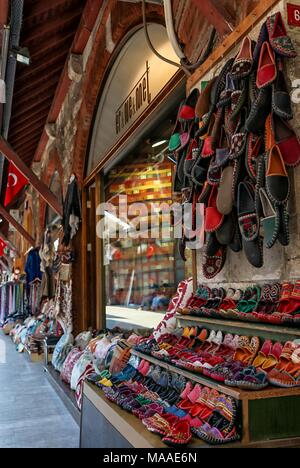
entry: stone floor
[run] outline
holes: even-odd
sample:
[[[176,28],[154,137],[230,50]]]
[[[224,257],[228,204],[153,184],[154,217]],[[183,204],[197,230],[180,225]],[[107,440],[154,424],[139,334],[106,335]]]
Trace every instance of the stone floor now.
[[[79,444],[79,428],[49,383],[43,371],[42,365],[38,363],[31,363],[26,355],[18,354],[15,350],[10,338],[4,336],[0,330],[0,448],[77,448]]]

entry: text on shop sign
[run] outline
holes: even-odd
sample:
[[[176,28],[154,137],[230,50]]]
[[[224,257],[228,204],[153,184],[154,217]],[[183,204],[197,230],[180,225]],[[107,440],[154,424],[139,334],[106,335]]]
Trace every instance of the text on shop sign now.
[[[287,4],[288,22],[289,25],[296,26],[300,27],[300,5],[291,4]]]
[[[149,74],[150,68],[148,62],[146,62],[146,71],[117,110],[116,113],[116,134],[118,135],[134,118],[137,113],[142,109],[149,105],[151,101]]]

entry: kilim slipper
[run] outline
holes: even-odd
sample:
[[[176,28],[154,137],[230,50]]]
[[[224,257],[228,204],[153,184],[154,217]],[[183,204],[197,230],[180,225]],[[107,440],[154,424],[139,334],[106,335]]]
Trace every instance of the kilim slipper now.
[[[277,54],[291,58],[296,57],[297,53],[295,49],[291,40],[287,34],[285,26],[280,11],[268,17],[266,23],[270,42],[272,47]]]

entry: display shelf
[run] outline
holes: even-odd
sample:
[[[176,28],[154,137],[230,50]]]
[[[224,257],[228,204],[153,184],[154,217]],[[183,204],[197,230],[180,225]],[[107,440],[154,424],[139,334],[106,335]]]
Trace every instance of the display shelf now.
[[[106,399],[102,391],[97,386],[85,381],[83,393],[83,400],[82,419],[80,448],[103,448],[126,447],[156,449],[166,448],[166,445],[162,442],[161,437],[150,432],[146,428],[139,419],[119,407]],[[236,448],[248,448],[296,447],[300,447],[300,438],[296,437],[286,439],[282,439],[259,441],[245,443],[243,441],[221,446],[210,446],[199,439],[193,438],[187,448],[192,449],[215,448],[225,449]],[[91,414],[95,420],[91,422],[90,418]],[[105,424],[106,430],[102,430]]]
[[[273,338],[280,337],[290,341],[292,338],[296,339],[296,338],[300,339],[300,328],[284,327],[276,325],[253,322],[249,322],[234,320],[221,319],[206,317],[199,317],[188,315],[177,314],[177,319],[179,323],[183,322],[186,327],[189,324],[201,324],[210,326],[213,329],[222,329],[238,333],[247,330],[252,336],[256,332],[261,333],[262,337]]]
[[[31,362],[40,362],[44,361],[44,353],[40,353],[42,354],[32,352],[25,344],[24,350],[25,352],[28,356]],[[48,357],[51,358],[51,355]]]
[[[175,372],[182,375],[188,379],[195,382],[208,387],[217,389],[219,391],[238,400],[252,400],[274,398],[289,396],[293,395],[296,396],[300,396],[300,387],[288,389],[282,388],[268,387],[265,389],[258,391],[248,391],[233,387],[230,387],[219,383],[201,374],[198,374],[182,369],[153,357],[134,350],[131,353],[154,364],[166,369],[171,372]]]
[[[175,366],[132,349],[132,354],[148,361],[169,371],[182,375],[189,380],[207,387],[216,389],[220,392],[236,399],[239,403],[239,409],[241,413],[242,429],[242,438],[241,445],[244,447],[261,447],[274,446],[279,447],[296,446],[300,446],[300,388],[279,388],[271,387],[258,391],[248,391],[224,385],[217,382],[205,376],[180,369]]]

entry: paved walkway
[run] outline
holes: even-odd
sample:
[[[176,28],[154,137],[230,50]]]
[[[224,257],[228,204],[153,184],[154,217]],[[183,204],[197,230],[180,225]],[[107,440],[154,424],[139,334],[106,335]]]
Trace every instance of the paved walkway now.
[[[31,363],[27,357],[16,352],[10,338],[4,336],[0,329],[0,448],[77,448],[79,444],[79,428],[47,380],[40,363]]]

